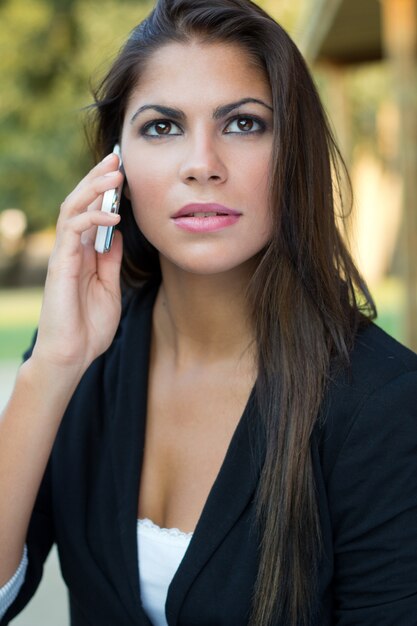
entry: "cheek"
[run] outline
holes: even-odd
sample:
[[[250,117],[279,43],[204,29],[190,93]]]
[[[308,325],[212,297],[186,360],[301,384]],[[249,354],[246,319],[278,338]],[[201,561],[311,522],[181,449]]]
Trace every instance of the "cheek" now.
[[[257,188],[263,188],[267,186],[269,178],[271,151],[269,148],[261,147],[257,150],[249,146],[247,150],[241,152],[234,161],[238,173],[246,190],[250,192]]]
[[[259,233],[268,241],[272,235],[274,222],[269,199],[270,182],[269,169],[269,158],[264,155],[257,161],[252,161],[250,173],[247,177],[244,184],[244,188],[249,208],[256,209],[250,211],[250,217],[251,227]]]
[[[149,167],[149,163],[141,168],[140,163],[133,173],[126,170],[126,177],[131,201],[134,211],[142,208],[151,207],[160,204],[161,200],[164,196],[167,190],[167,182],[165,178],[158,169]]]
[[[135,220],[139,228],[145,236],[153,242],[154,238],[158,235],[165,220],[167,208],[167,194],[168,188],[166,182],[152,170],[142,171],[140,175],[136,174],[133,180],[133,184],[129,184],[130,200]]]
[[[261,210],[265,209],[268,202],[269,183],[270,183],[267,171],[267,163],[265,162],[259,161],[255,163],[253,162],[244,174],[242,169],[241,179],[242,181],[241,188],[243,191],[243,196],[246,197],[251,206],[255,205]]]

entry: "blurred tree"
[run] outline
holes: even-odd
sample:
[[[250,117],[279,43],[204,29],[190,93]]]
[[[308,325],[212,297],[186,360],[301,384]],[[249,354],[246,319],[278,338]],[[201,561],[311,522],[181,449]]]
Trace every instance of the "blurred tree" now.
[[[0,83],[2,87],[0,102],[0,211],[12,207],[22,208],[28,217],[29,231],[55,224],[58,206],[91,164],[84,142],[82,108],[91,102],[90,79],[97,80],[134,24],[140,21],[152,5],[151,1],[125,0],[121,2],[112,1],[66,0],[5,0],[0,5]]]
[[[91,164],[83,133],[83,107],[91,103],[90,82],[96,85],[128,33],[149,11],[154,4],[153,0],[0,0],[0,82],[2,86],[0,100],[0,211],[9,208],[22,208],[28,217],[28,230],[32,231],[55,224],[59,204],[89,168]],[[291,33],[300,7],[307,0],[258,0],[258,4],[286,25]]]

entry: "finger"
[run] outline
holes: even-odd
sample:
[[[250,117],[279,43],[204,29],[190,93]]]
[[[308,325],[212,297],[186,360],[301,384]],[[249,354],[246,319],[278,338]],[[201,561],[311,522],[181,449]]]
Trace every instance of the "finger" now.
[[[87,210],[88,211],[100,210],[102,202],[103,196],[102,194],[96,198],[93,202],[88,205]]]
[[[115,226],[120,220],[120,214],[109,213],[100,211],[88,211],[67,220],[65,224],[57,234],[54,258],[60,259],[68,258],[78,253],[80,249],[81,239],[81,234],[98,225],[109,226]]]
[[[120,160],[118,156],[114,153],[110,153],[91,169],[82,180],[78,183],[81,184],[96,176],[100,176],[110,171],[118,169],[120,165]]]
[[[95,241],[97,230],[97,226],[92,226],[91,228],[83,232],[81,236],[81,242],[84,246],[88,246],[94,243]],[[101,195],[87,207],[87,212],[92,211],[97,211],[101,209],[102,200],[104,195]]]
[[[120,160],[117,154],[111,153],[101,161],[90,170],[85,177],[81,180],[77,186],[79,185],[81,186],[87,183],[91,180],[99,176],[102,176],[110,172],[120,170]]]
[[[116,176],[116,172],[119,171],[121,161],[118,155],[114,153],[110,153],[101,161],[89,171],[87,175],[83,178],[69,195],[65,199],[61,206],[61,212],[65,210],[68,206],[71,207],[73,197],[78,195],[79,191],[89,186],[93,180],[103,176],[110,175]],[[116,185],[120,184],[118,181]]]
[[[95,242],[97,231],[97,226],[93,226],[81,234],[81,244],[86,247],[92,246]]]
[[[101,254],[97,253],[97,271],[98,277],[103,284],[108,286],[109,289],[114,289],[115,285],[119,286],[120,280],[120,272],[123,248],[122,235],[119,231],[115,231],[111,247],[109,252],[105,254]]]
[[[116,154],[112,153],[107,156],[90,170],[86,175],[77,185],[74,189],[67,197],[68,198],[75,192],[87,185],[94,179],[98,177],[103,176],[113,171],[117,171],[120,163],[119,158]]]
[[[95,202],[100,195],[109,190],[114,189],[120,185],[123,179],[122,173],[117,170],[105,173],[103,176],[97,176],[81,183],[69,194],[62,204],[57,224],[57,228],[61,227],[62,222],[73,216],[86,211],[88,206]]]

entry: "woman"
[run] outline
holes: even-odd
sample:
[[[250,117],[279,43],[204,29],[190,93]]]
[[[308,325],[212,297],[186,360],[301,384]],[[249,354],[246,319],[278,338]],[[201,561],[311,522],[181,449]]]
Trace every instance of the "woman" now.
[[[71,625],[299,625],[416,624],[417,604],[417,501],[416,356],[372,325],[373,303],[337,231],[332,169],[337,172],[337,154],[316,91],[300,54],[283,30],[259,8],[247,0],[159,0],[151,15],[135,29],[96,94],[95,153],[102,158],[120,141],[125,178],[120,217],[99,212],[103,192],[123,183],[115,154],[100,161],[65,200],[58,219],[56,244],[50,260],[37,339],[20,370],[1,424],[1,579],[5,625],[18,613],[36,589],[50,545],[57,542],[63,575],[70,592]],[[109,255],[97,255],[94,249],[95,226],[116,224],[121,223]]]

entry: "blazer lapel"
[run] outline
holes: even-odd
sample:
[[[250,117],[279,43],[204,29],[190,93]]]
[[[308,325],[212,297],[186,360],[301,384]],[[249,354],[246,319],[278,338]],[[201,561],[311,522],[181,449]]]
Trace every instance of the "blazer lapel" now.
[[[256,439],[255,432],[257,413],[256,409],[255,388],[253,388],[245,409],[233,436],[221,468],[207,499],[189,546],[169,588],[166,604],[166,614],[170,626],[175,626],[185,597],[193,582],[218,546],[236,522],[248,503],[253,497],[259,477],[259,469],[257,462],[258,454],[254,454],[253,443]]]
[[[150,343],[153,305],[157,290],[151,289],[149,294],[134,296],[121,329],[120,350],[115,361],[118,367],[116,379],[112,384],[117,388],[111,418],[112,446],[112,460],[116,491],[117,510],[116,514],[127,578],[120,583],[119,592],[126,607],[129,607],[135,624],[152,626],[143,610],[141,603],[137,551],[137,510],[139,483],[144,447]]]

